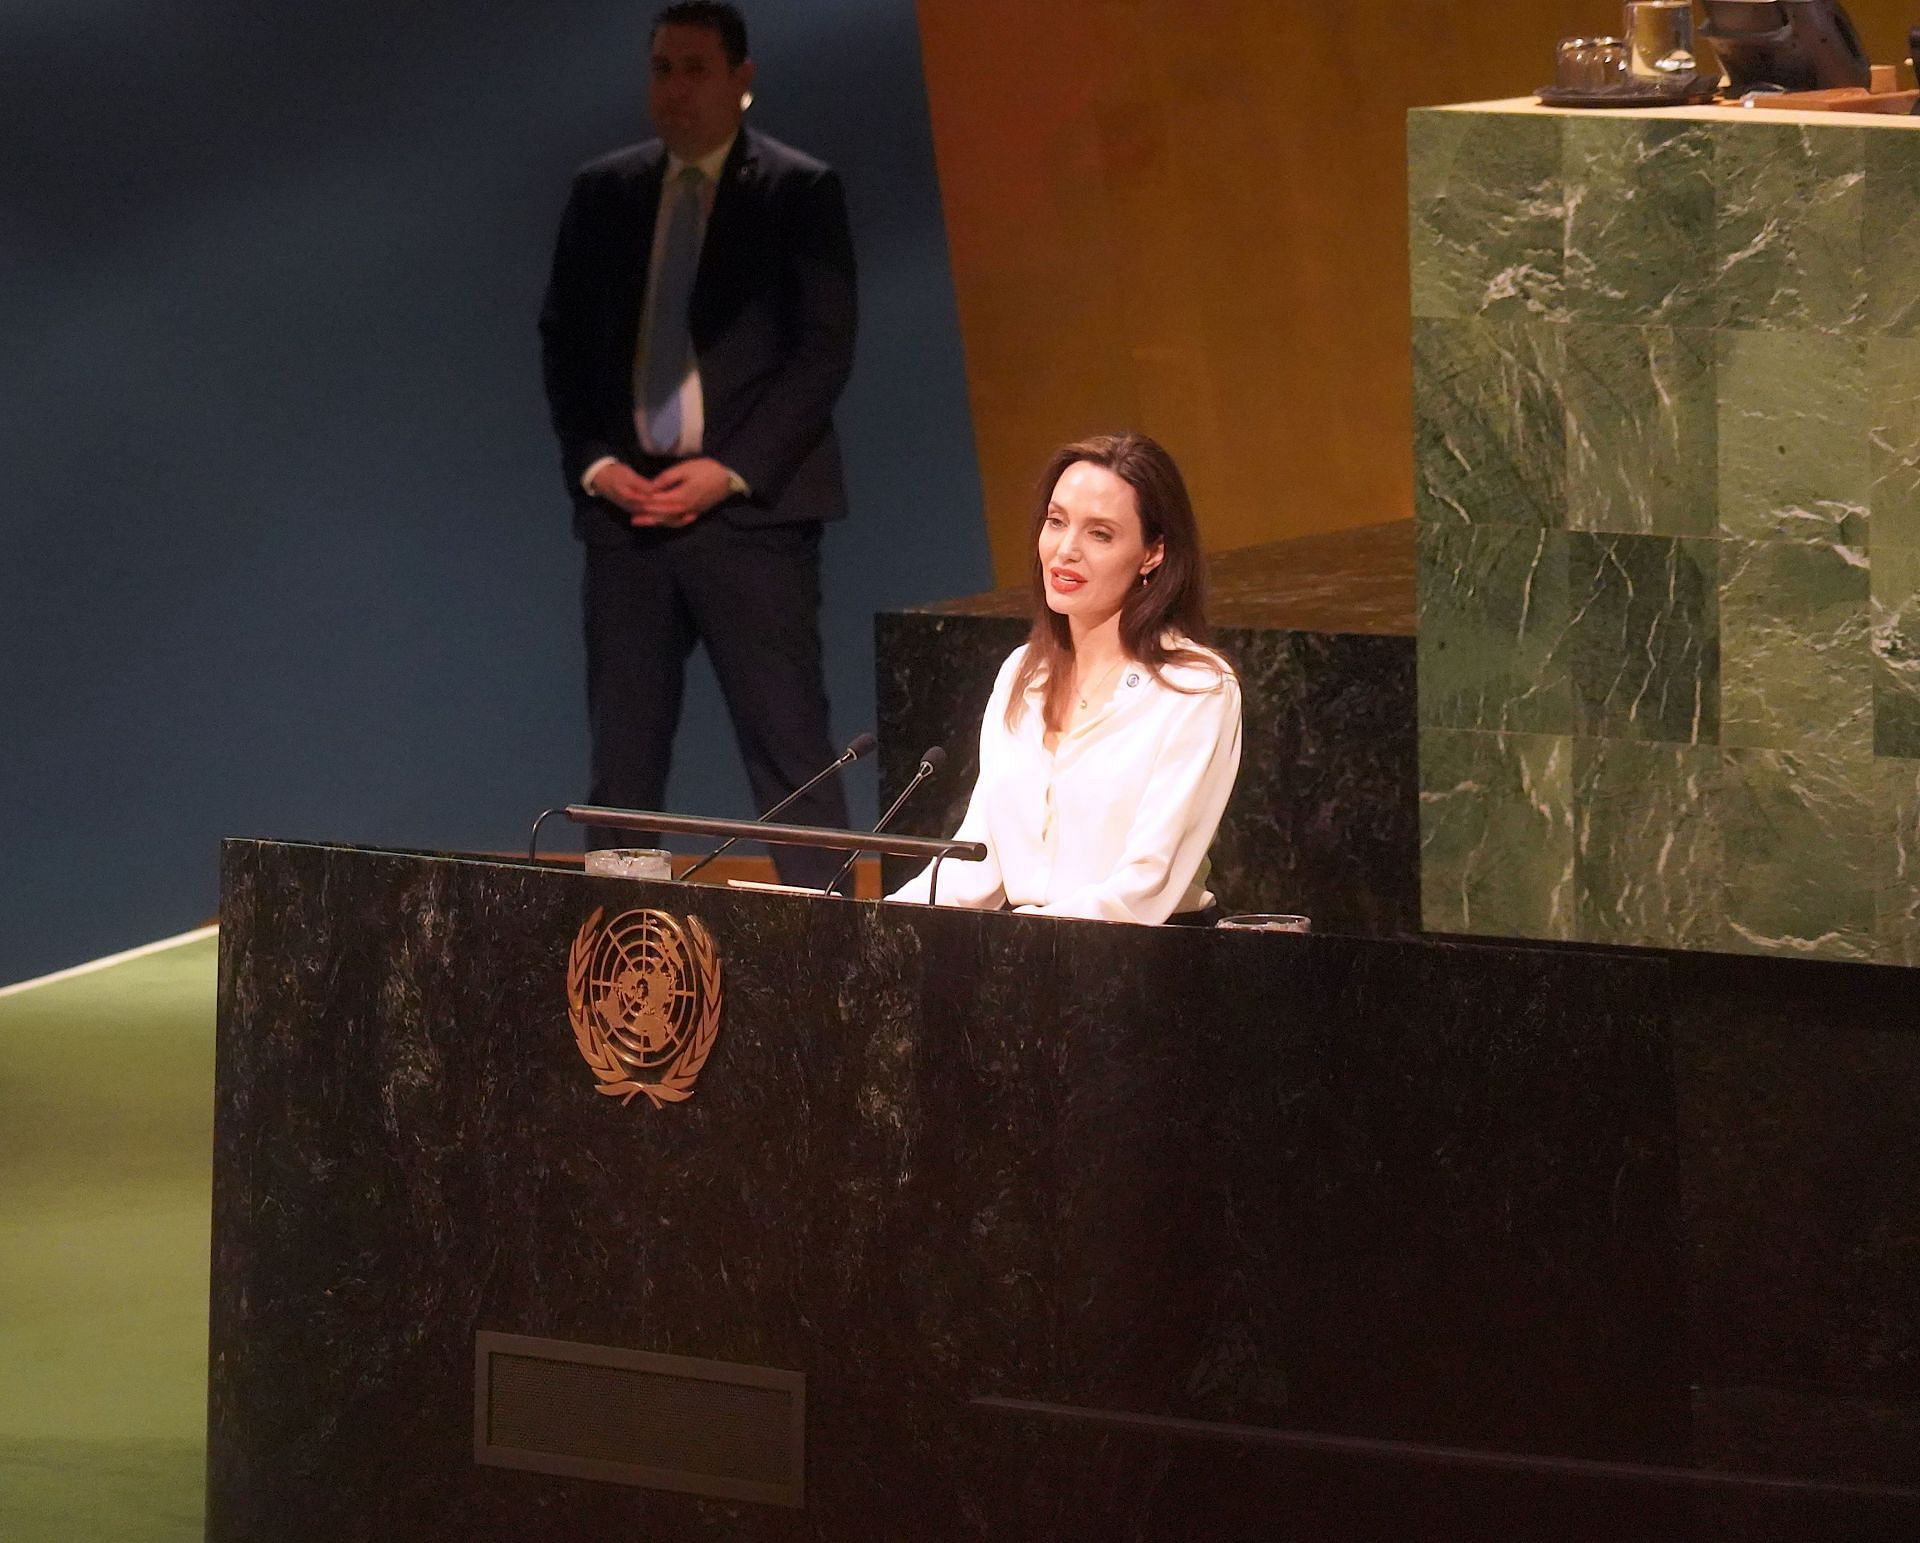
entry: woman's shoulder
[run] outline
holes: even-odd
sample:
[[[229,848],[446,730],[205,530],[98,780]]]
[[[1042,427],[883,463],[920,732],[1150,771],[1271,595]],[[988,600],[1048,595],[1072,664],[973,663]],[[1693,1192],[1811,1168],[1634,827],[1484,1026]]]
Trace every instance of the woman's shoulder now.
[[[1002,661],[996,673],[992,693],[992,700],[1003,704],[1011,693],[1014,682],[1021,672],[1029,651],[1028,643],[1023,642]],[[1028,690],[1032,689],[1033,683],[1029,681]]]
[[[1166,684],[1184,693],[1205,693],[1216,690],[1238,694],[1237,675],[1230,661],[1216,650],[1178,634],[1168,633],[1162,641],[1170,657],[1162,667],[1161,675]]]

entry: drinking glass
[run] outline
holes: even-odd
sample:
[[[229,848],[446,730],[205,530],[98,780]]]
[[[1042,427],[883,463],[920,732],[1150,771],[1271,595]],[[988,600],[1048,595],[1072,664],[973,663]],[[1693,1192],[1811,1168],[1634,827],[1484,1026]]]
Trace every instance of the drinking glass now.
[[[1304,915],[1280,913],[1246,913],[1222,918],[1216,925],[1217,929],[1256,930],[1277,932],[1308,933],[1311,929],[1311,919]]]
[[[1592,39],[1581,37],[1567,37],[1557,43],[1556,56],[1555,84],[1563,89],[1574,90],[1590,89]]]
[[[1630,48],[1630,72],[1637,77],[1656,79],[1693,74],[1697,67],[1693,47],[1693,21],[1691,0],[1633,0],[1625,6],[1626,32]]]
[[[607,848],[588,851],[585,860],[585,871],[590,875],[631,879],[671,879],[670,853],[663,849],[621,848]]]
[[[1627,78],[1629,58],[1625,44],[1618,37],[1595,37],[1591,38],[1569,38],[1559,41],[1556,57],[1556,84],[1565,89],[1584,91],[1597,91],[1618,84]]]

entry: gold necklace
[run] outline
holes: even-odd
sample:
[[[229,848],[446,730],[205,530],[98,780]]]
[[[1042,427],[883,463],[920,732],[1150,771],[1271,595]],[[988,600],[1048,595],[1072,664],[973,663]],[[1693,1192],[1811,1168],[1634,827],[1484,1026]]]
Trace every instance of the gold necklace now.
[[[1078,710],[1083,712],[1087,710],[1090,699],[1098,690],[1119,668],[1126,661],[1123,654],[1097,679],[1092,687],[1079,693],[1077,698]]]

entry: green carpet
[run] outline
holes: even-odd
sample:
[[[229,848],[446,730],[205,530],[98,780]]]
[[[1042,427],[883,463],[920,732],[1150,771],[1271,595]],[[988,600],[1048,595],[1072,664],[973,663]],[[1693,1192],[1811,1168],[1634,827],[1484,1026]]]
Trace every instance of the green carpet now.
[[[203,1524],[210,1182],[216,940],[208,937],[0,999],[0,1538],[7,1543],[199,1539]]]

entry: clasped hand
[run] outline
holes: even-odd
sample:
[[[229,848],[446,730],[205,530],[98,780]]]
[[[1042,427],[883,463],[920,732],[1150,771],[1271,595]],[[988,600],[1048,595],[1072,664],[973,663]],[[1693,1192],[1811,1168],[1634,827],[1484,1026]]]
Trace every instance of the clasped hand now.
[[[689,523],[724,500],[731,490],[731,478],[726,466],[707,456],[680,461],[651,479],[618,462],[604,468],[593,478],[593,491],[626,512],[633,527],[679,528]]]

